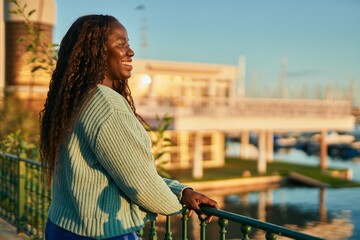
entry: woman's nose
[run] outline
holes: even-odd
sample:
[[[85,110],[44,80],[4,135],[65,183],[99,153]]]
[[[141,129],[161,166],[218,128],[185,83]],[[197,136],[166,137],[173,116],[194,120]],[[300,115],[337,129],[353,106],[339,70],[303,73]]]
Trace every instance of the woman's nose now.
[[[133,50],[129,47],[127,53],[129,56],[133,57],[135,54]]]

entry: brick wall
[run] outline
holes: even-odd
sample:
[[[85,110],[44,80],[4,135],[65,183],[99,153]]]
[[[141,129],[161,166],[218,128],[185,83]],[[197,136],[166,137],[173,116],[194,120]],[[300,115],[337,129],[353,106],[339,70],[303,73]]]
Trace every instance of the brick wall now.
[[[26,32],[23,22],[7,22],[5,25],[5,34],[6,37],[5,42],[5,63],[6,61],[5,72],[6,86],[23,85],[48,86],[50,79],[50,75],[44,71],[40,70],[36,71],[35,73],[31,73],[31,66],[28,62],[30,55],[26,50],[26,46],[29,42],[29,37]],[[52,26],[44,24],[34,24],[43,30],[44,37],[42,38],[45,42],[50,43],[52,42]],[[27,41],[20,42],[16,41],[22,36],[26,37]]]

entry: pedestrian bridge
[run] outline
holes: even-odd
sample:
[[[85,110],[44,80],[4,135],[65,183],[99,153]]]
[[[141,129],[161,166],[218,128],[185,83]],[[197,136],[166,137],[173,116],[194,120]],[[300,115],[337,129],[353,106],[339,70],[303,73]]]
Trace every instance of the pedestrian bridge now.
[[[322,169],[327,167],[326,159],[327,155],[326,133],[331,130],[340,131],[349,131],[354,129],[355,125],[355,118],[352,114],[352,105],[350,101],[342,100],[332,100],[286,99],[273,99],[214,97],[198,97],[194,98],[184,97],[144,97],[134,99],[139,114],[146,119],[151,121],[155,114],[161,115],[168,114],[174,118],[173,129],[179,131],[189,131],[195,133],[195,154],[193,166],[194,172],[194,177],[202,177],[202,132],[207,131],[219,131],[224,135],[229,134],[232,136],[236,135],[240,136],[241,140],[240,153],[242,158],[249,158],[250,153],[249,144],[249,132],[256,132],[258,136],[259,159],[258,157],[258,171],[262,173],[266,172],[266,161],[273,161],[273,134],[283,132],[320,132],[322,137],[320,139],[320,165]],[[218,152],[222,151],[220,146]]]
[[[144,117],[149,118],[153,117],[155,113],[162,115],[166,113],[174,117],[174,129],[179,130],[191,130],[195,131],[204,130],[216,130],[228,132],[270,130],[277,132],[282,131],[320,131],[321,129],[332,130],[353,130],[355,121],[351,111],[351,102],[343,100],[319,100],[297,99],[268,99],[248,98],[238,99],[211,97],[212,98],[201,97],[193,99],[177,97],[175,98],[136,98],[137,111]]]

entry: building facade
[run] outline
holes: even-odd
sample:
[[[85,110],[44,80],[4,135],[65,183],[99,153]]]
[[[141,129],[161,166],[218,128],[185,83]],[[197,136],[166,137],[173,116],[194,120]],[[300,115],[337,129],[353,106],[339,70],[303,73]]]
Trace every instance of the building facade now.
[[[50,79],[50,73],[45,71],[38,71],[32,72],[34,65],[31,61],[32,53],[26,50],[33,37],[28,33],[23,21],[24,17],[19,14],[9,12],[19,8],[15,4],[7,1],[1,1],[2,16],[0,25],[1,41],[0,51],[3,55],[4,61],[1,61],[0,72],[0,90],[4,96],[4,92],[13,93],[18,97],[30,103],[35,110],[39,110],[38,106],[43,106],[43,102],[46,96]],[[41,33],[41,40],[43,44],[52,44],[53,33],[53,27],[56,21],[56,5],[55,0],[18,0],[20,6],[26,5],[24,14],[28,15],[30,11],[35,10],[35,12],[28,17],[35,29],[39,29]],[[39,49],[38,56],[42,54]],[[20,37],[25,40],[19,41]]]

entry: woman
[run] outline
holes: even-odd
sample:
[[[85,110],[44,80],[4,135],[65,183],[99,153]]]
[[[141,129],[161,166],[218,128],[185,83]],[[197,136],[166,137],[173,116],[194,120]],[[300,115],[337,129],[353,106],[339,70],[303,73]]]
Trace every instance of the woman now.
[[[45,235],[46,239],[137,239],[136,231],[142,228],[146,221],[155,219],[157,213],[165,215],[179,214],[183,209],[182,204],[202,215],[199,205],[202,204],[218,208],[217,203],[207,197],[176,181],[161,178],[156,171],[151,153],[151,142],[147,133],[139,121],[127,82],[131,75],[133,52],[129,45],[127,31],[114,17],[105,15],[87,15],[76,20],[65,35],[60,45],[57,64],[51,79],[49,92],[41,118],[41,140],[40,151],[44,169],[53,183],[52,203],[49,209]]]

